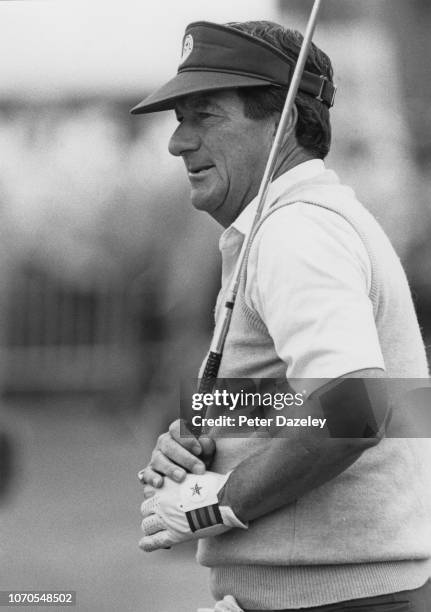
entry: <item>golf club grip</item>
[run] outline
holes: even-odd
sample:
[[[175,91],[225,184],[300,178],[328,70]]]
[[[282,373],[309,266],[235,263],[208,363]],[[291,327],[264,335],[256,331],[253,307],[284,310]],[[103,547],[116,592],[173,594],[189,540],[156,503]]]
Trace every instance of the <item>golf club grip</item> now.
[[[217,377],[222,356],[221,353],[210,351],[206,362],[204,371],[201,378],[199,386],[199,393],[212,393],[214,385]]]

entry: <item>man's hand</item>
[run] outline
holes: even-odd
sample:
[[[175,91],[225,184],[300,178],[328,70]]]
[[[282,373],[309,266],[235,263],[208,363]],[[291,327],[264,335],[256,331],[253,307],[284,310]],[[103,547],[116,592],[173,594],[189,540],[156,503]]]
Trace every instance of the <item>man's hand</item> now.
[[[140,508],[143,516],[142,529],[145,534],[139,544],[144,551],[149,552],[162,548],[166,548],[182,542],[203,537],[218,535],[234,527],[246,529],[246,525],[237,518],[230,507],[226,505],[220,506],[218,500],[218,493],[229,478],[229,474],[226,475],[208,471],[202,475],[196,475],[188,474],[182,483],[176,483],[167,478],[163,487],[145,500]]]
[[[171,424],[167,432],[159,436],[148,465],[138,473],[138,477],[144,485],[144,496],[150,496],[155,488],[160,488],[163,484],[163,476],[166,476],[175,482],[179,483],[184,481],[187,472],[199,475],[203,474],[215,451],[215,442],[211,439],[202,437],[198,439],[191,434],[187,436],[183,435],[186,428],[185,423],[178,419]]]

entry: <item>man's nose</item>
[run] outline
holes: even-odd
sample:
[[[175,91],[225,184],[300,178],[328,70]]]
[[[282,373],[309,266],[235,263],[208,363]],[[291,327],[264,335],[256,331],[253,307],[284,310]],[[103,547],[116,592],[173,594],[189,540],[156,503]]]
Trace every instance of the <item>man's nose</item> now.
[[[197,133],[189,126],[187,126],[184,121],[177,128],[170,138],[168,149],[171,154],[175,156],[181,156],[186,152],[199,149],[200,145],[200,139]]]

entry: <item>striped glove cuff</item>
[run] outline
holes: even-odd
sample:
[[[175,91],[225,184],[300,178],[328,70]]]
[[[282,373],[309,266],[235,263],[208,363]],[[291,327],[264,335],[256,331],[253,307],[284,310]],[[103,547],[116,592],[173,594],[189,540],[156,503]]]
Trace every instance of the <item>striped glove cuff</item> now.
[[[246,529],[248,526],[240,521],[229,506],[221,506],[218,502],[218,493],[229,478],[230,472],[224,475],[208,471],[205,474],[196,476],[188,475],[188,486],[183,488],[181,499],[181,505],[187,519],[190,529],[193,533],[199,530],[218,525],[224,525],[231,528],[236,527]]]

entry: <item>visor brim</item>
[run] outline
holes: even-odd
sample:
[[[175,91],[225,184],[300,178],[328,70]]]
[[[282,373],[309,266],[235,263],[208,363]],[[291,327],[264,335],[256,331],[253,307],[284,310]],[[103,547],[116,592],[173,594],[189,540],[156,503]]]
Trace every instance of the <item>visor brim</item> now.
[[[274,83],[260,78],[228,73],[212,71],[202,71],[194,70],[179,73],[172,79],[131,109],[131,114],[141,114],[174,109],[176,100],[184,96],[226,89],[245,87],[277,85]]]

